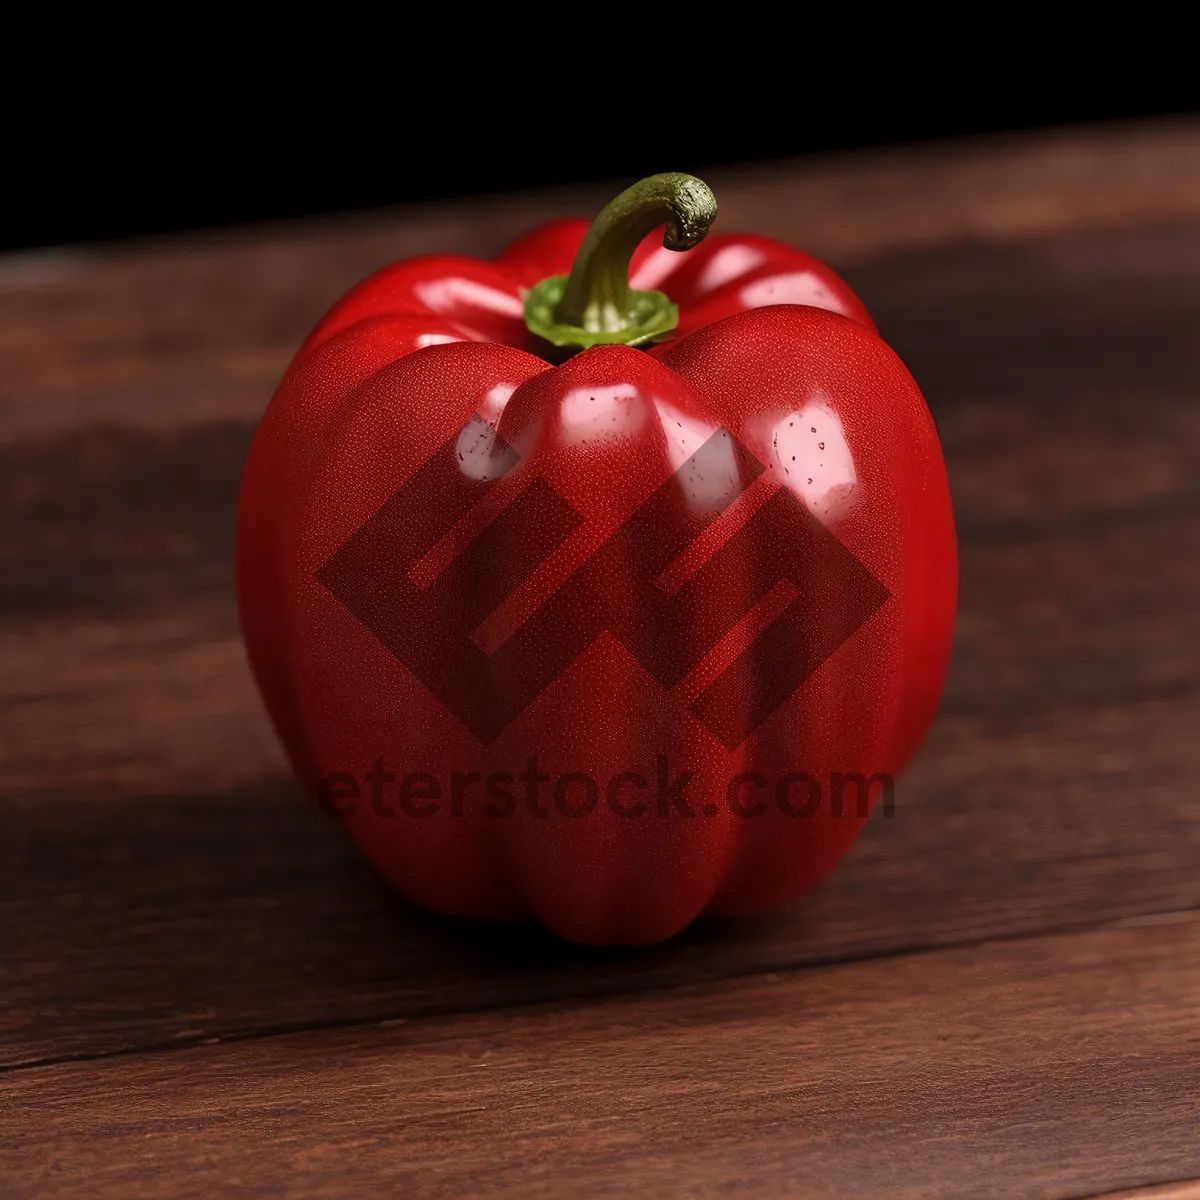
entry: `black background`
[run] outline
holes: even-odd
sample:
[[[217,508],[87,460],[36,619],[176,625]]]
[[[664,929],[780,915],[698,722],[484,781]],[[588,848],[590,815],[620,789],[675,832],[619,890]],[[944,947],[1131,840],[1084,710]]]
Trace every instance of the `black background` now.
[[[805,88],[755,85],[748,99],[713,97],[679,115],[684,103],[633,76],[629,102],[571,109],[513,89],[496,93],[485,71],[435,76],[431,95],[378,86],[359,96],[343,74],[323,87],[307,75],[302,84],[274,79],[235,94],[210,75],[171,87],[169,68],[118,93],[101,78],[73,89],[62,107],[39,109],[37,120],[10,119],[4,154],[9,185],[0,189],[0,250],[165,234],[171,232],[601,179],[623,184],[663,169],[702,173],[706,167],[877,146],[1188,112],[1198,107],[1195,90],[1161,80],[1155,85],[1103,75],[1091,84],[1064,88],[1052,73],[972,86],[970,69],[915,98],[903,75],[857,96],[835,72]]]

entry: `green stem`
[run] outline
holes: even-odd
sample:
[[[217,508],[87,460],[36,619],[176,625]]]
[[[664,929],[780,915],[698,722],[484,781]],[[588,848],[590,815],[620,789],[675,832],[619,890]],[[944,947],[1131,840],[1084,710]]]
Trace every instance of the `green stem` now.
[[[701,180],[687,174],[667,173],[646,178],[616,197],[597,217],[580,248],[569,276],[556,276],[542,281],[531,290],[525,304],[526,324],[531,331],[558,346],[584,348],[601,344],[635,345],[663,337],[678,324],[678,310],[661,291],[631,291],[628,278],[630,258],[643,238],[658,226],[666,225],[663,245],[672,250],[686,250],[703,240],[716,216],[716,201],[710,189]]]

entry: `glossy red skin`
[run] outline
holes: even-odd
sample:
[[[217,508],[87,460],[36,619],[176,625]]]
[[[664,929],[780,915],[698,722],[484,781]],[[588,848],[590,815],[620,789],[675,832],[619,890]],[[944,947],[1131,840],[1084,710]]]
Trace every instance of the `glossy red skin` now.
[[[631,283],[665,290],[681,307],[680,335],[650,354],[624,347],[596,347],[554,368],[538,357],[520,316],[522,288],[569,269],[587,223],[564,220],[532,232],[489,264],[461,258],[418,258],[384,269],[351,291],[319,324],[289,368],[262,420],[245,469],[239,510],[238,583],[243,632],[253,672],[295,771],[312,791],[333,772],[363,773],[378,756],[399,774],[516,771],[534,754],[548,776],[583,770],[602,781],[627,770],[652,774],[658,752],[705,782],[688,799],[697,810],[710,796],[719,805],[716,816],[622,818],[602,804],[585,819],[536,818],[523,809],[498,820],[467,799],[462,816],[420,819],[359,804],[341,818],[382,876],[413,901],[443,912],[482,918],[536,917],[563,937],[586,943],[651,943],[671,936],[701,913],[750,914],[784,902],[816,885],[850,847],[865,821],[852,813],[794,821],[773,810],[753,820],[729,812],[721,783],[739,772],[897,772],[910,758],[933,719],[948,659],[957,581],[955,541],[946,475],[932,419],[914,382],[844,282],[808,256],[758,237],[711,237],[692,251],[673,255],[648,237],[631,264]],[[673,693],[654,680],[610,635],[601,635],[489,745],[484,746],[315,578],[318,570],[444,441],[480,412],[523,457],[479,507],[493,513],[540,475],[584,518],[579,528],[500,610],[499,637],[518,627],[674,470],[691,449],[675,430],[730,430],[767,468],[758,495],[790,486],[890,592],[892,597],[741,745],[730,751],[680,703],[707,682],[703,665]],[[788,420],[803,411],[833,433],[831,474],[805,493],[779,446],[817,457],[810,444],[789,443]],[[746,580],[736,569],[712,607],[737,604]],[[604,421],[579,407],[582,393],[600,395]],[[632,585],[617,569],[609,585],[616,604]],[[779,296],[827,306],[771,303]]]

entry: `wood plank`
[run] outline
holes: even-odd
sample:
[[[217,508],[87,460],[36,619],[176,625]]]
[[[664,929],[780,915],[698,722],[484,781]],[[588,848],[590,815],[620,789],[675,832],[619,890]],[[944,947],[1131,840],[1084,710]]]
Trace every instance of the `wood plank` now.
[[[0,1063],[22,1063],[323,1023],[404,1016],[745,974],[780,967],[1200,906],[1200,748],[1193,733],[1200,724],[1200,423],[1192,394],[1200,369],[1200,225],[1063,235],[1053,240],[908,252],[857,268],[854,280],[928,391],[942,427],[963,538],[963,594],[955,660],[942,718],[917,765],[900,781],[895,819],[874,821],[853,856],[813,901],[758,923],[701,926],[669,946],[641,954],[569,952],[536,935],[461,928],[412,912],[389,898],[289,785],[242,663],[232,603],[231,544],[235,485],[251,422],[187,409],[173,425],[136,420],[19,430],[0,450],[0,523],[22,534],[0,542],[1,782],[0,916],[6,935],[0,1007]]]
[[[555,1006],[306,1034],[11,1072],[0,1077],[0,1174],[7,1196],[106,1197],[245,1195],[719,1195],[835,1197],[1081,1197],[1200,1175],[1200,914],[1175,921],[905,956],[570,1007]]]
[[[422,205],[354,217],[291,222],[137,244],[48,250],[0,257],[0,439],[25,430],[70,427],[82,419],[136,421],[169,426],[187,418],[257,417],[290,356],[321,313],[350,285],[385,262],[419,253],[491,254],[534,223],[570,212],[592,214],[628,180],[586,187]],[[844,267],[900,250],[1147,225],[1200,217],[1200,117],[1180,118],[955,142],[717,170],[709,174],[721,204],[720,228],[755,230],[799,245]]]
[[[1193,1180],[1154,1186],[1144,1188],[1124,1189],[1119,1192],[1108,1193],[1103,1196],[1092,1198],[1092,1200],[1200,1200],[1200,1180]]]

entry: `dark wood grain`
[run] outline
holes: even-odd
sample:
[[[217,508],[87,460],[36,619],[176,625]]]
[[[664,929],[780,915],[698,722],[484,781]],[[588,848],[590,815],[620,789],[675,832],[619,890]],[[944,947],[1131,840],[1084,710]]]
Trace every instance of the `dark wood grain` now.
[[[537,221],[572,212],[589,215],[612,195],[617,182],[561,191],[445,203],[329,221],[300,222],[127,246],[40,251],[0,258],[0,439],[34,429],[72,428],[82,421],[118,422],[173,428],[185,421],[256,417],[298,342],[343,290],[386,261],[428,251],[489,254]],[[844,266],[907,248],[1003,242],[1075,231],[1138,227],[1200,216],[1200,121],[1184,119],[927,147],[712,172],[721,208],[718,228],[755,230],[793,242]]]
[[[739,923],[702,922],[668,945],[643,952],[574,950],[530,929],[473,928],[410,910],[376,881],[289,781],[244,666],[232,600],[231,546],[239,469],[257,417],[284,363],[312,320],[352,280],[385,259],[430,249],[494,251],[506,237],[564,206],[589,210],[609,189],[466,204],[128,249],[23,257],[0,263],[0,1068],[18,1097],[79,1117],[88,1092],[123,1078],[145,1098],[195,1071],[213,1089],[224,1063],[245,1112],[256,1087],[273,1113],[303,1111],[289,1069],[335,1073],[341,1063],[407,1061],[409,1042],[375,1022],[418,1019],[428,1038],[532,1038],[560,1010],[584,1047],[603,1046],[610,1003],[596,997],[690,986],[672,998],[619,1001],[648,1014],[639,1105],[652,1091],[655,1072],[674,1107],[663,1111],[669,1134],[658,1160],[644,1159],[652,1192],[696,1151],[696,1191],[733,1189],[738,1178],[767,1194],[809,1186],[796,1173],[835,1159],[829,1091],[813,1090],[803,1120],[817,1132],[784,1150],[768,1099],[795,1068],[764,973],[785,972],[788,998],[837,987],[855,1063],[808,1044],[821,1078],[867,1079],[879,1053],[873,995],[888,963],[830,964],[912,952],[952,992],[994,952],[968,948],[995,937],[1025,937],[1200,908],[1200,127],[1187,123],[794,166],[716,179],[728,227],[749,226],[809,245],[843,268],[924,388],[942,430],[961,534],[962,601],[955,656],[940,722],[902,781],[892,820],[875,819],[851,856],[818,895],[774,917]],[[963,1048],[971,1069],[954,1086],[934,1074],[899,1084],[898,1064],[939,1033],[926,1020],[889,1066],[883,1097],[920,1110],[909,1125],[883,1123],[893,1142],[848,1141],[860,1191],[900,1195],[883,1178],[962,1180],[997,1112],[988,1106],[990,1069],[1039,1151],[1018,1163],[1017,1133],[997,1132],[992,1195],[1079,1195],[1199,1174],[1180,1117],[1196,1034],[1183,1014],[1195,995],[1186,961],[1172,967],[1163,940],[1185,935],[1194,953],[1193,925],[1039,940],[1030,1001],[1005,991],[1011,1057],[992,1036],[989,1065],[971,1057],[964,1015],[947,1045]],[[79,1192],[90,1160],[112,1194],[185,1194],[174,1176],[159,1188],[169,1139],[200,1121],[212,1099],[190,1091],[163,1127],[100,1109],[60,1183]],[[677,1131],[700,1116],[680,1083],[698,1068],[681,1057],[668,1014],[723,1031],[710,1079],[754,1095],[714,1158]],[[1053,1164],[1046,1148],[1065,1096],[1111,1095],[1112,1109],[1082,1107],[1067,1144],[1101,1143],[1105,1112],[1132,1112],[1143,1139],[1117,1139],[1088,1168]],[[1110,1042],[1090,1051],[1064,1024],[1098,976],[1067,966],[1061,992],[1052,979],[1055,957],[1100,944]],[[1142,1012],[1141,987],[1174,970],[1144,1043],[1142,1069],[1115,1044],[1120,1011]],[[353,1141],[332,1106],[313,1114],[312,1151],[327,1195],[341,1194],[330,1148]],[[1060,1091],[1037,1091],[1046,1060],[1028,1049],[1035,1002],[1063,1038]],[[44,1160],[66,1128],[0,1110],[0,1134],[11,1128]],[[451,1190],[482,1187],[479,1160],[421,1150]],[[739,1043],[785,1065],[756,1093],[740,1074]],[[627,1095],[610,1071],[587,1085],[610,1115]],[[580,1167],[598,1188],[613,1122],[579,1135],[607,1147]],[[188,1049],[213,1040],[295,1035],[235,1051]],[[541,1143],[513,1143],[563,1172],[575,1160]],[[530,1118],[550,1141],[572,1124],[549,1107]],[[449,1021],[449,1015],[552,1002],[527,1028],[522,1009]],[[160,1139],[155,1157],[128,1160],[121,1137]],[[204,1179],[209,1150],[169,1143]],[[740,1025],[718,997],[740,996],[757,1016]],[[411,1096],[442,1095],[436,1072],[413,1078]],[[379,1166],[389,1145],[379,1125],[365,1143]],[[281,1136],[301,1159],[309,1152],[296,1126]],[[572,1078],[542,1063],[553,1096]],[[453,1105],[430,1108],[433,1129],[451,1122]],[[1013,943],[994,953],[1015,964],[1026,952]],[[528,1178],[556,1191],[566,1175]]]
[[[1096,1197],[1092,1200],[1200,1200],[1200,1180],[1191,1180],[1122,1190],[1118,1192],[1107,1192],[1102,1196]]]
[[[565,1008],[556,1006],[280,1038],[16,1072],[0,1078],[0,1104],[11,1108],[0,1160],[12,1196],[103,1197],[250,1195],[754,1196],[1007,1198],[1088,1196],[1104,1190],[1200,1176],[1200,919],[958,949]]]

